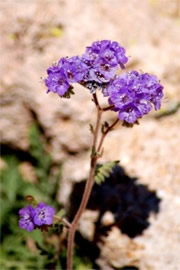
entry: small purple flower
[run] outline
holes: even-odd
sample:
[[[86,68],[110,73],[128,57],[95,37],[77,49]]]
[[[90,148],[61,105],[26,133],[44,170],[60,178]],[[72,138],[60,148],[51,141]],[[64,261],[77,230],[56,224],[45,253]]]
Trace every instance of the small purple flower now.
[[[124,67],[124,64],[127,63],[128,59],[125,55],[125,50],[121,45],[120,47],[119,43],[114,41],[112,42],[108,40],[101,40],[103,41],[99,41],[93,42],[91,46],[87,47],[86,51],[84,55],[85,59],[86,59],[94,63],[95,62],[96,62],[100,59],[104,60],[105,63],[110,65],[110,67],[119,65]]]
[[[73,56],[75,57],[67,58],[62,67],[65,75],[66,75],[69,85],[71,83],[76,83],[82,81],[83,78],[87,69],[87,65],[82,61],[81,57],[77,56]]]
[[[47,225],[51,225],[53,222],[53,216],[55,213],[55,211],[53,207],[49,206],[42,202],[38,204],[34,211],[35,211],[35,213],[33,219],[34,224],[38,226]]]
[[[163,88],[155,76],[150,75],[146,73],[140,74],[136,71],[132,71],[127,73],[122,74],[114,79],[109,86],[105,94],[109,96],[109,103],[115,105],[115,111],[118,111],[118,116],[120,120],[123,120],[128,123],[134,123],[139,118],[146,114],[150,111],[152,107],[151,103],[153,104],[156,110],[160,108],[163,95]]]
[[[31,232],[35,227],[35,226],[33,222],[33,218],[35,213],[34,212],[34,208],[33,210],[32,206],[27,206],[27,207],[20,209],[19,212],[20,218],[19,223],[19,227],[28,231],[29,232]]]
[[[156,76],[149,75],[148,73],[144,73],[146,74],[142,74],[142,80],[145,82],[146,86],[146,87],[149,91],[150,96],[150,100],[153,104],[155,108],[155,110],[159,110],[161,106],[161,102],[163,95],[163,86],[159,84],[159,83]]]
[[[103,41],[99,41],[93,42],[91,46],[87,47],[86,51],[83,55],[82,58],[88,67],[85,77],[84,76],[84,81],[88,82],[91,81],[97,82],[98,84],[102,84],[107,83],[112,79],[113,79],[120,64],[121,68],[124,68],[124,64],[128,61],[128,59],[125,55],[125,49],[122,47],[116,42],[112,42],[108,40],[101,40]]]
[[[48,76],[45,80],[45,83],[48,88],[47,93],[52,92],[56,93],[60,96],[63,96],[68,90],[70,86],[70,84],[69,84],[66,76],[64,73],[63,69],[58,67],[59,66],[52,66],[47,70]]]
[[[126,68],[125,67],[124,64],[126,64],[128,60],[127,56],[125,54],[125,48],[121,46],[119,46],[118,42],[112,42],[111,49],[112,47],[112,51],[113,49],[115,53],[118,60],[118,62],[122,69]]]
[[[47,93],[52,92],[56,93],[60,96],[64,96],[64,95],[70,88],[72,83],[80,82],[83,78],[87,69],[87,66],[81,58],[77,56],[69,58],[61,58],[58,63],[58,64],[48,68],[47,72],[48,76],[45,80],[45,83],[48,88]]]

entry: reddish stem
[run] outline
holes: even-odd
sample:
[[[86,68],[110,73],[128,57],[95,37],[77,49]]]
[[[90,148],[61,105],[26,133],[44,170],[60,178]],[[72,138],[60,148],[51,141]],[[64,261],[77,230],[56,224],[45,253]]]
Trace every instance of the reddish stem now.
[[[100,151],[105,137],[109,131],[113,128],[119,119],[118,119],[109,127],[106,130],[102,135],[98,148],[97,147],[97,142],[101,121],[101,117],[103,112],[110,109],[112,107],[110,106],[108,107],[103,109],[100,107],[96,94],[93,94],[93,99],[97,109],[97,113],[96,126],[93,135],[92,151],[90,163],[90,169],[89,176],[86,183],[85,188],[81,202],[78,210],[71,224],[71,226],[69,226],[68,245],[67,246],[67,268],[68,270],[72,270],[73,256],[74,239],[78,224],[80,218],[87,205],[91,192],[94,182],[95,171],[98,158],[100,157],[100,156],[96,154]]]
[[[67,268],[68,270],[72,270],[73,256],[74,239],[79,220],[81,216],[87,205],[90,195],[94,182],[94,176],[98,157],[96,154],[96,147],[98,135],[99,130],[100,126],[102,111],[101,107],[99,105],[96,94],[93,94],[94,101],[96,105],[97,109],[97,116],[96,125],[94,133],[92,149],[93,150],[95,150],[95,155],[92,150],[92,152],[90,163],[90,171],[88,179],[86,183],[85,189],[83,195],[80,206],[71,224],[71,226],[69,230],[68,240],[67,255]]]
[[[105,132],[102,133],[102,137],[101,137],[99,145],[97,149],[97,152],[100,152],[101,150],[101,148],[105,138],[109,131],[111,131],[115,125],[116,125],[119,120],[120,119],[116,119],[111,126],[108,127]]]

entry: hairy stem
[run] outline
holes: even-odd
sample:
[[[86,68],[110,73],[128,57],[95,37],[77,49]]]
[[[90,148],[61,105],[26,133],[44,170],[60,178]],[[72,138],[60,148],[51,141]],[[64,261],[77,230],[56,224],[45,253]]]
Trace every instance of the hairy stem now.
[[[112,124],[112,125],[107,128],[105,132],[103,132],[102,137],[101,137],[99,145],[97,149],[97,152],[100,152],[105,138],[109,131],[111,131],[115,125],[116,125],[119,120],[120,119],[116,119]]]
[[[97,159],[101,156],[97,154],[100,152],[104,139],[108,132],[112,130],[112,129],[118,121],[120,119],[118,119],[110,126],[103,133],[99,143],[99,146],[97,148],[97,143],[101,122],[102,113],[113,108],[112,106],[109,106],[105,108],[101,108],[96,93],[94,93],[93,96],[93,100],[96,106],[97,110],[97,116],[95,129],[93,133],[93,137],[92,150],[90,162],[90,169],[89,176],[86,183],[85,188],[81,202],[78,210],[71,224],[71,226],[69,226],[69,231],[67,249],[67,270],[72,270],[73,256],[73,252],[75,233],[80,219],[82,214],[86,207],[89,199],[94,182],[95,171],[97,163]]]
[[[71,226],[71,225],[65,218],[54,215],[54,217],[53,215],[54,219],[58,220],[58,221],[63,223],[65,226],[65,227],[70,228]]]
[[[87,205],[91,192],[94,182],[94,176],[98,157],[96,154],[96,148],[98,135],[101,121],[102,112],[103,112],[98,102],[96,94],[93,94],[93,97],[95,104],[97,108],[97,116],[96,125],[93,136],[92,152],[91,156],[90,165],[90,170],[88,179],[86,183],[85,189],[83,195],[80,206],[71,224],[71,226],[69,230],[68,240],[67,255],[67,268],[68,270],[72,270],[73,254],[74,240],[75,234],[78,224],[80,218]]]

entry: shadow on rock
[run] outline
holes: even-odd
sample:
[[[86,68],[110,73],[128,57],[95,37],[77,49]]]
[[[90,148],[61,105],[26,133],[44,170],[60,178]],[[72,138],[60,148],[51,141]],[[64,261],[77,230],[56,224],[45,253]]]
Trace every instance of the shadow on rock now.
[[[87,209],[95,210],[99,210],[99,214],[98,219],[96,223],[96,227],[94,237],[94,242],[101,241],[101,236],[107,235],[110,230],[112,226],[116,226],[125,234],[132,238],[142,234],[145,229],[150,225],[148,219],[151,212],[158,213],[160,200],[156,195],[156,191],[150,191],[146,185],[141,184],[137,183],[137,178],[132,178],[127,175],[122,167],[116,166],[113,171],[107,179],[100,185],[95,184],[92,191],[87,207]],[[70,199],[69,219],[72,220],[79,206],[82,196],[84,189],[85,183],[85,179],[83,181],[74,185],[73,190],[71,194]],[[113,214],[114,218],[114,222],[110,225],[106,226],[102,223],[102,217],[108,210]]]

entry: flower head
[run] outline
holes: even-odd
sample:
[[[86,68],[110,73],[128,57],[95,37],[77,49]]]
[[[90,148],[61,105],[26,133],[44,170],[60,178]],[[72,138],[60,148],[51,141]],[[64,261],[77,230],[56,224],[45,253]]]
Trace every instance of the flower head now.
[[[115,76],[118,67],[124,68],[124,64],[128,61],[128,59],[125,54],[125,49],[116,42],[112,42],[108,40],[99,41],[93,42],[91,46],[87,47],[85,53],[81,56],[76,56],[68,58],[61,58],[57,64],[50,67],[47,71],[48,76],[45,80],[45,83],[48,89],[46,93],[51,92],[57,93],[60,97],[65,97],[66,92],[71,88],[73,83],[79,83],[90,89],[93,93],[97,87],[102,88],[109,83],[111,79]]]
[[[108,40],[101,40],[103,41],[99,41],[93,42],[91,46],[87,47],[86,51],[83,55],[82,58],[87,65],[88,69],[84,78],[84,80],[88,82],[92,81],[96,82],[100,84],[108,83],[115,75],[119,65],[123,68],[124,68],[124,64],[128,61],[128,59],[125,55],[125,49],[116,42],[112,42]]]
[[[73,56],[75,57],[68,58],[67,57],[62,66],[62,68],[65,74],[68,81],[68,83],[75,83],[80,82],[82,81],[86,71],[88,67],[87,66],[82,60],[82,58],[78,56]]]
[[[59,96],[63,96],[68,90],[70,86],[70,85],[65,74],[63,69],[58,67],[59,66],[52,66],[47,70],[48,76],[45,80],[45,83],[48,88],[47,93],[52,92],[57,93]]]
[[[87,65],[82,61],[81,57],[75,56],[76,57],[65,58],[61,58],[57,64],[49,68],[48,68],[47,72],[48,76],[45,80],[45,83],[48,88],[47,93],[51,91],[52,92],[56,93],[60,96],[64,96],[64,95],[70,88],[72,83],[80,82],[83,78],[86,70],[87,69]]]
[[[120,47],[119,43],[114,41],[112,42],[108,40],[101,40],[103,41],[99,41],[93,42],[91,46],[88,46],[84,55],[85,58],[90,61],[96,63],[100,60],[103,60],[104,62],[112,67],[115,66],[120,65],[124,68],[124,64],[128,61],[128,59],[125,55],[125,50],[121,45]]]
[[[34,212],[34,208],[33,210],[32,206],[27,206],[27,207],[20,209],[19,212],[20,218],[19,223],[19,227],[28,231],[28,232],[32,231],[35,227],[35,226],[33,222],[33,218],[35,213]]]
[[[47,225],[51,225],[53,222],[53,216],[55,213],[55,211],[53,207],[49,206],[42,202],[38,204],[34,211],[35,211],[35,213],[33,219],[34,224],[38,226]]]
[[[128,123],[134,123],[139,118],[146,114],[150,111],[152,107],[151,103],[153,104],[156,110],[160,108],[163,95],[163,88],[158,81],[156,76],[153,76],[146,73],[141,74],[136,71],[130,71],[132,72],[122,74],[114,79],[109,86],[106,93],[109,95],[109,103],[114,105],[116,111],[118,111],[118,116],[120,120],[123,120]]]

